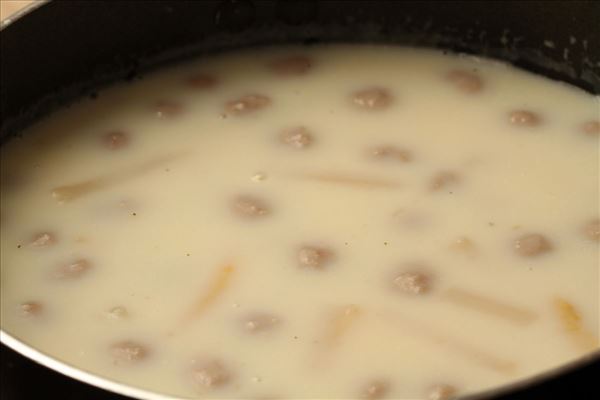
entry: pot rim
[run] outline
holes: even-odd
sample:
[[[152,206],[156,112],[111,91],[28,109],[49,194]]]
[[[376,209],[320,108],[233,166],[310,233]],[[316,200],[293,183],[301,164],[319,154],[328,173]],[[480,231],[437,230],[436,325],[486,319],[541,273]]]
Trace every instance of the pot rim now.
[[[31,3],[21,8],[15,12],[4,18],[0,19],[0,32],[6,28],[27,14],[40,7],[50,2],[52,0],[36,0]]]
[[[41,365],[72,379],[118,394],[141,400],[188,400],[193,398],[185,397],[178,397],[154,392],[138,388],[109,379],[73,366],[65,362],[59,360],[40,351],[13,336],[0,328],[0,342],[21,355]],[[539,372],[510,383],[459,397],[458,400],[483,400],[495,396],[504,395],[536,384],[545,382],[556,377],[595,362],[600,363],[600,348],[556,367]],[[33,11],[51,2],[51,0],[37,0],[8,16],[0,21],[0,32]]]
[[[162,394],[138,388],[109,379],[73,366],[48,355],[23,342],[0,328],[0,342],[20,354],[33,361],[68,377],[114,393],[142,400],[187,400],[192,398],[186,397],[180,397]],[[600,362],[600,348],[560,366],[525,377],[509,384],[494,387],[460,397],[456,400],[482,400],[512,392],[537,383],[542,383],[560,375],[595,362]]]
[[[144,400],[186,400],[190,398],[177,397],[161,394],[137,388],[105,378],[93,373],[80,369],[46,354],[23,342],[5,331],[0,329],[0,342],[16,352],[37,363],[63,375],[108,391],[137,399]]]

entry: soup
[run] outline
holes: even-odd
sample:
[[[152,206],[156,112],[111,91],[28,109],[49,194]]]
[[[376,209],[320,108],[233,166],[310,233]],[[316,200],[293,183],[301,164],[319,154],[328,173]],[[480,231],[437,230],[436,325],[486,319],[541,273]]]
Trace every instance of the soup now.
[[[109,379],[177,398],[398,398],[445,399],[507,384],[569,362],[598,349],[599,149],[599,98],[573,88],[490,60],[426,50],[377,46],[326,45],[262,49],[224,54],[189,62],[104,91],[48,117],[2,147],[1,262],[2,329],[58,360]]]

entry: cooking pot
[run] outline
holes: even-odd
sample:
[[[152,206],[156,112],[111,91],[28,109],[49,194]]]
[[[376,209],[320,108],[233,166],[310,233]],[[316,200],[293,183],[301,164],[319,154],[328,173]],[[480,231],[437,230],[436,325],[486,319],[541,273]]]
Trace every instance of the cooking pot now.
[[[151,69],[189,57],[243,47],[271,44],[300,43],[307,46],[323,42],[369,42],[424,46],[497,58],[534,72],[574,85],[594,94],[600,93],[600,1],[377,1],[255,0],[152,1],[80,1],[43,2],[33,5],[3,22],[0,34],[0,91],[1,117],[0,136],[3,142],[40,117],[82,96],[96,96],[99,89],[111,83],[135,79]],[[61,363],[38,352],[5,332],[0,332],[2,363],[0,397],[9,400],[45,398],[51,395],[63,399],[165,399],[165,397],[111,382]],[[600,352],[595,352],[572,363],[511,385],[464,397],[464,399],[579,399],[596,398],[599,393],[597,378],[600,374]]]

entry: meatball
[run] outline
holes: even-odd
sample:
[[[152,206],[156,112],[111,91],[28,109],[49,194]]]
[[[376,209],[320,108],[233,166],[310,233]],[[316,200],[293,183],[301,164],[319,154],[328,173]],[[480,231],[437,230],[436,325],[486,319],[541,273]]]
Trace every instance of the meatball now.
[[[455,172],[451,171],[441,171],[434,175],[431,180],[430,187],[431,191],[448,190],[453,188],[460,183],[461,180],[460,175]]]
[[[592,136],[596,136],[600,135],[600,121],[596,120],[591,120],[582,124],[581,129],[585,134]]]
[[[271,104],[272,100],[267,96],[260,94],[249,94],[241,97],[235,100],[228,101],[225,105],[225,112],[235,115],[243,115],[258,111],[265,108]]]
[[[375,380],[368,382],[365,386],[361,391],[360,398],[370,400],[376,400],[384,398],[389,391],[390,387],[389,382],[382,380]]]
[[[484,85],[482,79],[476,74],[472,72],[463,70],[457,70],[453,70],[447,73],[445,77],[447,81],[451,83],[460,91],[464,93],[471,94],[478,93],[482,91]]]
[[[389,90],[381,87],[371,87],[356,91],[351,96],[351,100],[354,105],[365,110],[382,110],[387,108],[393,103],[393,97]]]
[[[115,364],[131,364],[139,362],[145,359],[149,356],[149,349],[144,345],[134,341],[128,340],[117,342],[111,345],[109,349],[110,353],[114,360]]]
[[[281,142],[286,145],[292,148],[299,150],[305,149],[312,145],[313,139],[312,135],[306,127],[302,126],[286,129],[281,133],[280,138]]]
[[[54,276],[59,279],[65,279],[67,280],[80,278],[88,272],[91,267],[90,261],[86,259],[77,259],[77,260],[70,262],[60,266],[55,272]]]
[[[306,74],[310,70],[312,66],[312,60],[306,56],[296,55],[277,59],[269,63],[269,68],[275,73],[282,76],[297,76]]]
[[[300,247],[297,253],[297,257],[298,261],[300,267],[318,270],[326,268],[324,267],[331,262],[333,258],[333,253],[330,249],[318,246],[306,245]]]
[[[521,236],[514,241],[514,248],[517,254],[526,257],[534,257],[539,256],[548,252],[552,250],[553,246],[549,239],[547,239],[544,235],[537,233],[530,233]]]
[[[239,195],[233,199],[232,205],[232,209],[235,214],[241,217],[248,218],[256,218],[265,216],[270,213],[270,208],[268,204],[263,200],[259,198],[253,196],[245,195]]]
[[[281,321],[278,316],[270,313],[262,312],[254,312],[244,316],[241,320],[244,331],[248,333],[254,334],[262,332],[271,330],[279,325]]]
[[[438,384],[433,386],[428,390],[427,395],[427,400],[447,400],[452,398],[457,395],[457,390],[454,386],[446,384]]]
[[[417,264],[409,264],[406,269],[393,276],[392,284],[395,290],[401,293],[411,295],[422,295],[430,292],[432,279],[429,273],[425,272],[421,265]]]
[[[37,301],[27,301],[19,304],[19,310],[21,315],[25,317],[33,317],[42,314],[44,308],[43,304]]]
[[[129,142],[129,138],[124,132],[120,131],[113,131],[104,135],[102,139],[104,146],[110,150],[117,150],[128,146]]]
[[[542,121],[540,115],[532,111],[524,110],[514,110],[509,113],[509,122],[513,125],[523,127],[534,127],[540,125]]]
[[[600,218],[596,218],[589,221],[589,222],[584,225],[583,230],[584,235],[589,239],[593,241],[600,241]]]
[[[39,232],[41,233],[34,234],[29,242],[32,247],[47,247],[53,245],[57,242],[57,238],[55,234],[50,232]]]
[[[194,362],[194,365],[192,369],[192,378],[195,384],[202,390],[215,389],[228,385],[232,379],[232,373],[220,360],[210,360],[203,362]]]

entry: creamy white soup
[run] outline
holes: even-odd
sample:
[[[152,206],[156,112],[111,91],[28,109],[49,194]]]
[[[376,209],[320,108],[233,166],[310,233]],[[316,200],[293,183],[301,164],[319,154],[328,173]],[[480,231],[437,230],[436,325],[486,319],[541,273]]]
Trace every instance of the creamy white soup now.
[[[503,385],[543,372],[599,349],[599,99],[576,88],[487,60],[400,47],[332,45],[252,50],[203,58],[107,90],[51,115],[2,147],[1,238],[1,293],[2,329],[42,352],[74,366],[112,380],[170,396],[186,398],[285,398],[446,399]]]

